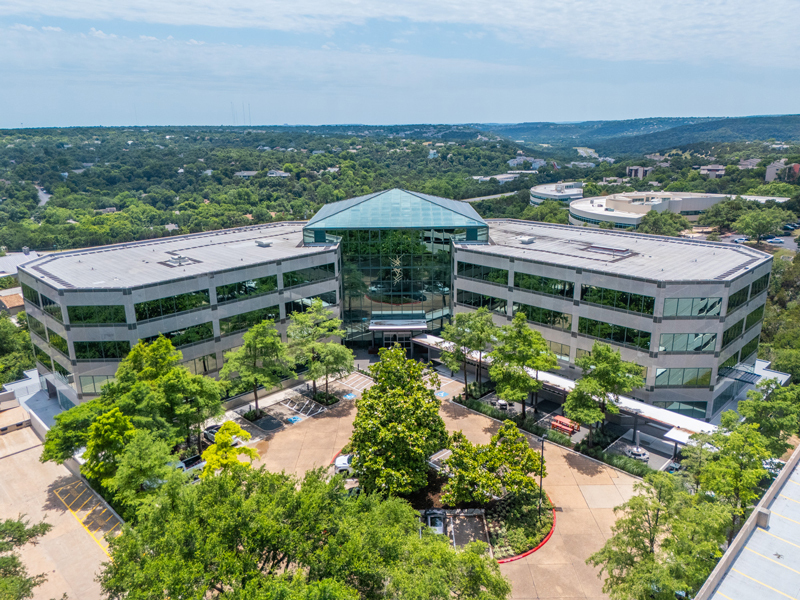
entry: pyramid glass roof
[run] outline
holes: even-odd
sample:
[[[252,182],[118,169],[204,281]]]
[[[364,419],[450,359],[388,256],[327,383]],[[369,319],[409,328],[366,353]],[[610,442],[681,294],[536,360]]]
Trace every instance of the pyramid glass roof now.
[[[488,225],[468,203],[395,188],[326,205],[316,213],[304,228],[311,230],[363,229],[442,229],[488,227]]]

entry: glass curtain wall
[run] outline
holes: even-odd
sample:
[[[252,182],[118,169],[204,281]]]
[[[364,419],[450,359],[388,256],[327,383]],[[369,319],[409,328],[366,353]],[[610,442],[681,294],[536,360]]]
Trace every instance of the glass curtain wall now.
[[[407,230],[377,230],[338,230],[325,232],[340,239],[342,256],[343,320],[349,342],[358,345],[369,345],[373,342],[368,322],[374,319],[412,319],[427,320],[429,331],[438,332],[450,315],[451,239],[463,234],[463,230],[453,229]]]

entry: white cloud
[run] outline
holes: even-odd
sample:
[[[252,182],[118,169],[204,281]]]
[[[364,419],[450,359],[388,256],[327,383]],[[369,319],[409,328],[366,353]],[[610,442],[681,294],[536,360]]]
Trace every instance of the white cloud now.
[[[11,29],[19,31],[27,31],[31,32],[36,30],[34,27],[22,24],[15,24],[15,25],[11,27]]]
[[[61,32],[63,31],[60,27],[46,26],[41,27],[42,31],[57,32]]]
[[[156,41],[159,39],[157,38],[152,36],[140,35],[139,38],[140,40],[147,41]]]
[[[102,30],[98,30],[93,27],[90,30],[90,35],[100,39],[113,39],[117,37],[115,34],[105,34]]]
[[[329,34],[345,25],[364,25],[373,20],[404,20],[417,23],[463,26],[492,31],[505,40],[524,45],[565,49],[573,55],[611,60],[684,61],[717,60],[793,64],[796,60],[796,25],[789,15],[796,14],[797,0],[764,0],[756,6],[749,0],[656,0],[644,3],[639,0],[407,0],[396,2],[381,0],[264,0],[257,2],[250,0],[175,0],[168,2],[161,0],[83,0],[77,3],[72,0],[4,0],[0,6],[0,16],[25,15],[102,20],[110,19],[178,25],[194,25],[223,28],[255,28],[297,32],[316,32]]]

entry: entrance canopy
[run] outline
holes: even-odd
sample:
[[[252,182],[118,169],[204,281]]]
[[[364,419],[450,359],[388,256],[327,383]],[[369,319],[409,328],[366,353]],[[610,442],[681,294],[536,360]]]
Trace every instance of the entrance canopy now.
[[[423,319],[424,320],[409,319],[405,320],[401,319],[394,319],[390,320],[371,320],[369,326],[369,331],[423,331],[427,329],[427,321]]]

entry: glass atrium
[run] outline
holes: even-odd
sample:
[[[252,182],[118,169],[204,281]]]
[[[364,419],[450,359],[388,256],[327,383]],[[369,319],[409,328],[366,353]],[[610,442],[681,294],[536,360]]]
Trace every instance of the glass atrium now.
[[[438,332],[449,318],[452,306],[450,294],[452,262],[451,240],[481,243],[488,242],[488,225],[468,203],[397,189],[393,189],[326,205],[304,227],[304,244],[341,242],[342,316],[349,345],[375,347],[399,343],[409,349],[412,336],[423,331]]]

